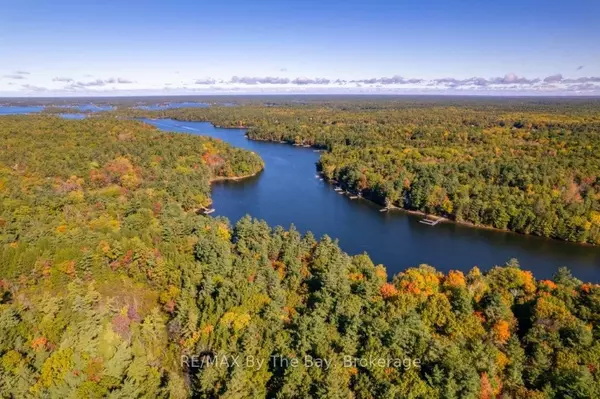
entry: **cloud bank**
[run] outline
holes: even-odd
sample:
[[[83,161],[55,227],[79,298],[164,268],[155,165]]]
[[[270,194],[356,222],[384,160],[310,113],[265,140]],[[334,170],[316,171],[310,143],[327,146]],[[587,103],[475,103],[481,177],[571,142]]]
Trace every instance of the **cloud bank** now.
[[[307,77],[255,76],[235,75],[228,79],[208,77],[176,81],[137,82],[123,77],[114,77],[103,79],[80,80],[67,76],[56,76],[47,84],[36,83],[20,85],[21,91],[32,92],[47,91],[50,95],[63,93],[84,94],[115,94],[128,95],[143,94],[151,91],[156,94],[167,93],[189,94],[216,93],[272,93],[306,93],[325,94],[329,93],[412,94],[479,94],[504,95],[600,95],[600,77],[592,76],[566,77],[561,73],[538,77],[526,77],[510,72],[503,76],[459,78],[455,77],[424,78],[420,77],[406,77],[398,75],[357,79],[347,79],[331,77]],[[18,71],[3,76],[10,80],[27,79],[28,72]]]
[[[73,81],[73,79],[67,78],[60,78],[62,80],[58,80],[59,78],[55,78],[55,81],[68,82],[72,82],[64,88],[72,90],[91,88],[102,87],[112,85],[131,84],[135,82],[129,79],[121,78],[111,78],[103,80],[104,79],[98,79],[90,81]]]
[[[596,95],[600,93],[600,77],[588,77],[566,78],[560,73],[543,77],[528,78],[511,72],[503,76],[486,78],[482,77],[474,77],[463,79],[452,77],[444,77],[432,79],[418,78],[407,78],[399,75],[348,80],[339,78],[310,77],[300,77],[294,78],[267,76],[263,77],[247,76],[234,76],[227,80],[219,80],[212,78],[197,79],[194,83],[194,90],[211,89],[215,91],[261,91],[268,92],[277,91],[288,92],[297,90],[304,91],[311,89],[320,92],[325,92],[330,89],[338,91],[343,90],[377,91],[388,92],[392,91],[403,92],[452,92],[515,94],[525,93],[570,94],[576,93]],[[184,84],[181,88],[188,87]]]
[[[27,79],[27,75],[30,75],[30,72],[21,70],[17,70],[12,73],[6,74],[2,76],[3,78],[13,80],[22,80]]]

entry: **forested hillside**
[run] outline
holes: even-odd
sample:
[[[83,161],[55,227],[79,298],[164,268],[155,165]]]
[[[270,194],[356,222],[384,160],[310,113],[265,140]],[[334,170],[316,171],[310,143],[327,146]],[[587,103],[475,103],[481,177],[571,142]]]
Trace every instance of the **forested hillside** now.
[[[204,137],[162,133],[139,122],[96,117],[72,122],[49,116],[0,117],[0,397],[101,398],[242,398],[249,397],[290,398],[600,398],[600,286],[580,282],[562,268],[553,280],[538,281],[514,261],[483,274],[476,268],[467,273],[453,271],[445,275],[424,264],[389,277],[384,266],[373,264],[367,255],[349,256],[330,237],[317,238],[246,217],[232,226],[228,220],[198,215],[195,210],[210,203],[210,179],[254,174],[263,167],[259,156]],[[213,365],[189,360],[200,356],[214,361]]]
[[[334,101],[303,104],[281,104],[275,107],[252,104],[236,107],[168,110],[150,114],[184,120],[206,120],[225,127],[247,126],[249,138],[315,146],[327,150],[317,166],[327,179],[339,182],[344,188],[380,203],[447,217],[453,220],[575,242],[600,244],[600,103],[595,100],[548,101],[483,100],[443,101]]]

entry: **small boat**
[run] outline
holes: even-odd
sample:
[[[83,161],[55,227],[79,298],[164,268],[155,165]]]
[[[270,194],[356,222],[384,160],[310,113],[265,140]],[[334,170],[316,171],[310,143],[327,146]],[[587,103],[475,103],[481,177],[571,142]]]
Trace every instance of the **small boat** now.
[[[335,191],[339,192],[344,190],[340,187],[335,187],[334,190]]]
[[[352,200],[358,199],[360,197],[353,195],[352,195],[348,197]]]
[[[386,212],[390,209],[388,208],[384,208],[380,209],[380,212]]]

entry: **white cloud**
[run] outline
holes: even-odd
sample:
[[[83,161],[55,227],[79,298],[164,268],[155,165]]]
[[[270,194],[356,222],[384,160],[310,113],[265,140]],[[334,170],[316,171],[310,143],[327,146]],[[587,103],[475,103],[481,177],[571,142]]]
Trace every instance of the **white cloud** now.
[[[570,78],[557,74],[541,78],[527,78],[511,72],[501,77],[473,77],[469,78],[447,77],[432,79],[394,75],[390,77],[377,77],[349,80],[341,78],[312,77],[242,76],[234,76],[229,79],[219,79],[210,77],[194,79],[189,77],[182,77],[176,81],[162,80],[159,75],[137,82],[121,77],[114,77],[106,79],[78,80],[69,76],[48,77],[49,81],[45,81],[37,76],[27,85],[17,85],[11,86],[9,81],[4,81],[4,90],[8,90],[14,95],[19,93],[44,91],[49,95],[121,95],[180,94],[242,93],[254,94],[267,93],[271,94],[282,93],[346,94],[357,93],[410,94],[491,94],[498,95],[559,94],[600,95],[600,77],[586,77]],[[16,76],[21,80],[24,75],[10,74],[10,81]]]

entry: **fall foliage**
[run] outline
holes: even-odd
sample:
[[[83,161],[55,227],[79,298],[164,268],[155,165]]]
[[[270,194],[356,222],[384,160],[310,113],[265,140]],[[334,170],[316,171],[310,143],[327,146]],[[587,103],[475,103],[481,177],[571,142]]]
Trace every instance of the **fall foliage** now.
[[[313,99],[300,106],[282,101],[276,107],[250,101],[242,106],[176,109],[155,112],[127,110],[122,113],[132,116],[164,117],[190,121],[209,121],[223,127],[237,127],[241,119],[248,128],[248,138],[312,146],[324,150],[317,166],[326,179],[337,182],[347,191],[357,193],[378,203],[439,215],[458,221],[569,241],[600,244],[600,149],[598,101],[593,99],[579,102],[555,99],[512,101],[500,100],[412,99],[395,98],[386,99],[323,100]]]
[[[49,116],[0,117],[0,397],[121,398],[236,398],[247,397],[290,398],[600,398],[600,286],[579,281],[563,268],[550,280],[539,281],[514,259],[489,270],[452,271],[445,275],[429,265],[419,265],[389,277],[384,266],[374,264],[366,254],[351,256],[343,252],[333,239],[300,232],[294,227],[275,227],[247,216],[236,222],[196,214],[196,208],[210,203],[209,180],[224,174],[244,175],[263,166],[257,156],[206,138],[162,133],[139,122],[100,117],[72,122]],[[180,361],[182,355],[231,355],[268,360],[252,370],[242,364],[189,367]],[[391,364],[341,366],[344,358],[419,359],[419,366],[408,368]],[[288,367],[268,362],[273,357],[298,358],[329,358],[333,367]],[[240,109],[227,114],[215,111],[210,116],[254,125],[256,108]],[[334,109],[313,116],[331,130],[346,112]],[[441,184],[429,201],[448,209],[454,193]],[[282,107],[272,111],[285,121],[302,111]],[[426,158],[417,148],[404,148],[426,164],[434,164],[435,157]],[[300,140],[313,131],[308,123],[292,132]],[[472,123],[469,112],[443,111]],[[582,203],[573,195],[569,207],[587,206],[587,193]],[[560,125],[570,119],[547,116],[544,120]],[[416,175],[403,177],[401,186],[414,185]],[[387,110],[375,111],[385,126]],[[522,141],[536,134],[516,131]],[[446,141],[457,134],[450,125]],[[401,130],[393,134],[408,135],[416,132]],[[498,145],[501,153],[515,148]],[[496,115],[476,123],[495,121]],[[378,119],[364,119],[377,126]],[[507,123],[517,117],[505,115]]]

